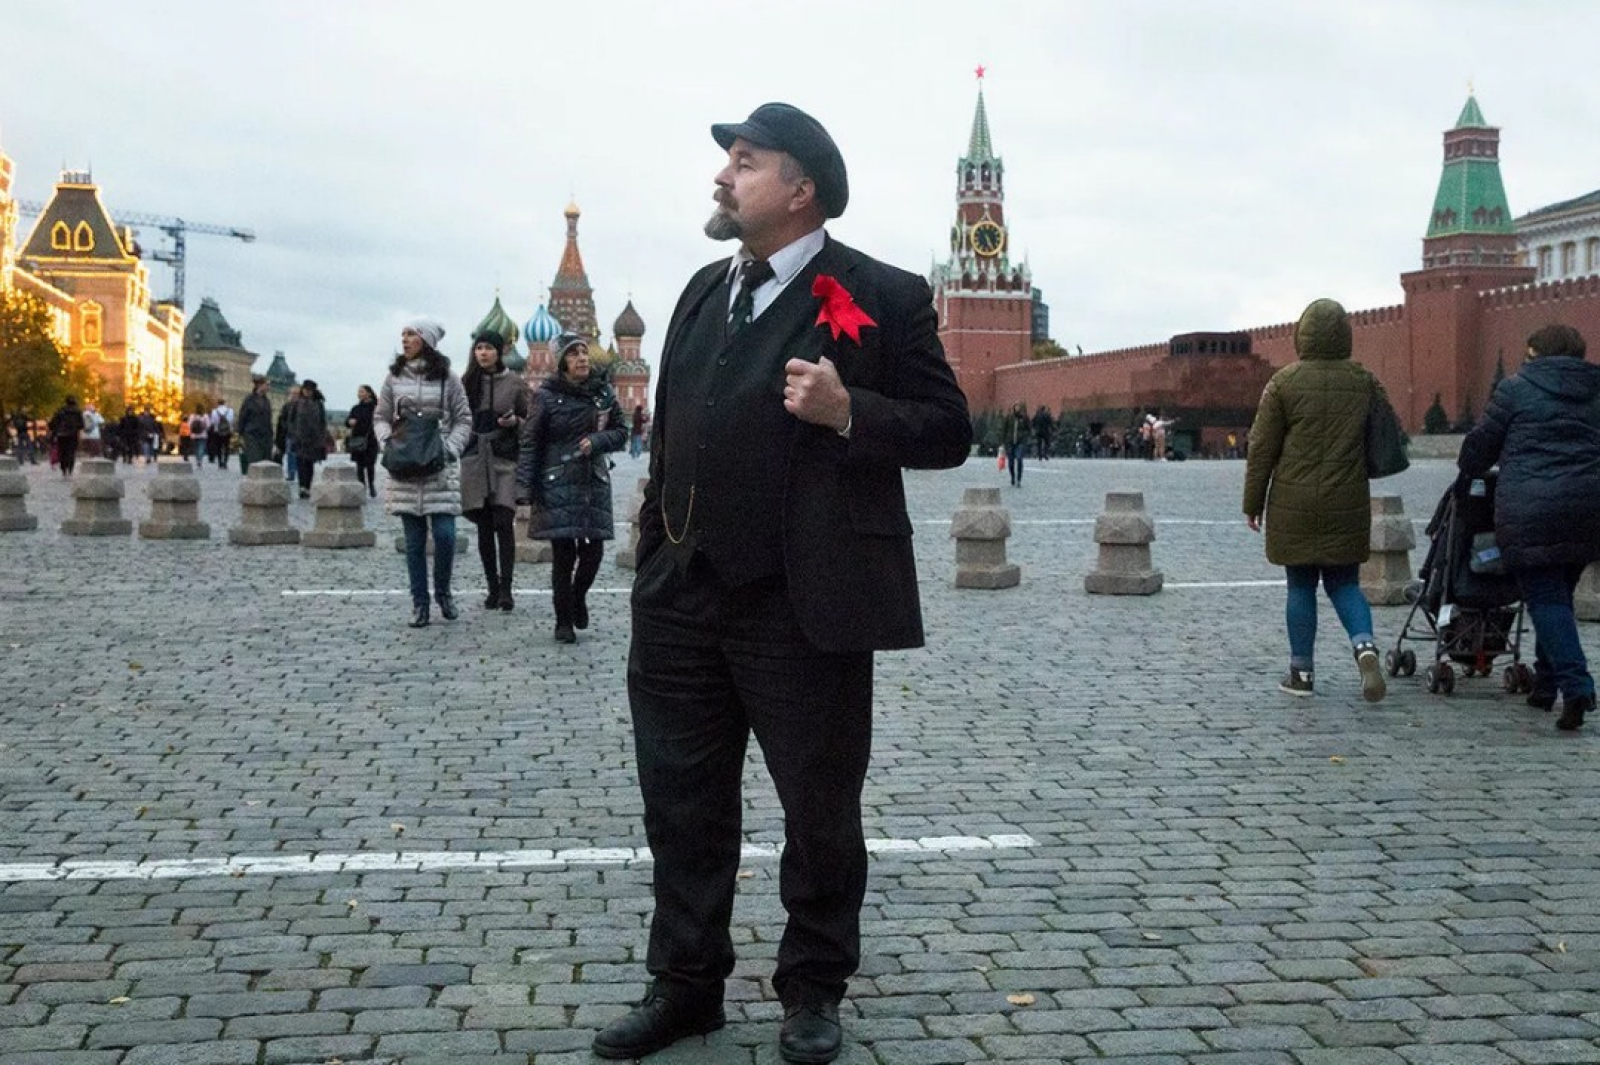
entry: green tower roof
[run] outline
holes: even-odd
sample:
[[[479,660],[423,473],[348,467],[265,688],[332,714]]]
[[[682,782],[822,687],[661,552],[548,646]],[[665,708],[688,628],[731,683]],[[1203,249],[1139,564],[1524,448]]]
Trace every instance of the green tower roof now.
[[[978,98],[966,158],[973,161],[992,159],[993,154],[982,89],[980,85]]]
[[[1516,231],[1503,185],[1498,163],[1497,134],[1486,123],[1474,97],[1469,97],[1454,129],[1446,134],[1446,156],[1426,236],[1430,238],[1463,234],[1511,235]],[[1451,144],[1477,146],[1472,152],[1451,151]],[[1483,135],[1470,132],[1483,129]]]

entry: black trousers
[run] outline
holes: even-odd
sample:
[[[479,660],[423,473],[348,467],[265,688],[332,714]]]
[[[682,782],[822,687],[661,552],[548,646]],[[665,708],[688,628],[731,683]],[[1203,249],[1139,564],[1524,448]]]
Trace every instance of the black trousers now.
[[[603,557],[604,540],[577,539],[551,539],[552,559],[552,596],[557,625],[573,624],[576,604],[583,600],[595,579]]]
[[[477,545],[488,588],[492,592],[502,585],[509,587],[513,581],[515,558],[515,512],[512,508],[492,505],[468,512],[466,516],[477,526]]]
[[[300,491],[309,492],[312,486],[316,467],[316,460],[297,456],[296,461],[296,469]]]
[[[682,570],[659,549],[636,576],[628,684],[647,837],[654,857],[654,911],[646,965],[659,984],[692,996],[719,1000],[735,959],[729,928],[741,851],[741,786],[748,740],[753,732],[784,810],[785,842],[780,865],[780,897],[789,918],[778,949],[773,985],[786,1003],[840,998],[860,961],[860,913],[868,874],[860,798],[871,749],[872,654],[826,654],[812,647],[800,632],[781,577],[729,589],[699,560]]]
[[[69,475],[74,472],[76,457],[79,445],[78,437],[56,437],[58,464],[63,474]]]

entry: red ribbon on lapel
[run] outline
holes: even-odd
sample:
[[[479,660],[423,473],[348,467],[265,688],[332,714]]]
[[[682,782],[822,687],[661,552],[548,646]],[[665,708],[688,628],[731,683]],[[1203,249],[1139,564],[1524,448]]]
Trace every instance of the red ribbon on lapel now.
[[[854,301],[853,296],[833,276],[819,274],[813,282],[812,295],[823,300],[815,325],[826,325],[831,329],[833,339],[837,341],[841,333],[847,334],[859,347],[861,327],[878,325]]]

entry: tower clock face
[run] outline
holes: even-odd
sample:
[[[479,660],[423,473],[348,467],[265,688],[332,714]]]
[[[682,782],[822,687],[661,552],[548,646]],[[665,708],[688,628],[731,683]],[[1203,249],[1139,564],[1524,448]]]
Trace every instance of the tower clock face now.
[[[1003,250],[1005,242],[1005,232],[999,224],[989,220],[979,222],[973,226],[971,232],[972,246],[978,255],[986,257],[997,256]]]

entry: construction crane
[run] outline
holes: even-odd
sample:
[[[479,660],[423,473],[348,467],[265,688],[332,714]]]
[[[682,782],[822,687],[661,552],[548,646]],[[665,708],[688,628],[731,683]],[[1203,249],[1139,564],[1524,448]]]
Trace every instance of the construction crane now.
[[[120,225],[133,227],[150,226],[159,229],[173,239],[171,250],[140,250],[143,256],[153,261],[171,265],[174,273],[174,295],[172,301],[181,311],[185,306],[185,278],[186,234],[191,233],[228,237],[248,243],[255,241],[257,235],[251,230],[237,227],[191,222],[181,218],[143,213],[112,213],[112,220]],[[18,200],[18,207],[22,214],[32,216],[42,214],[47,205],[34,201]]]

